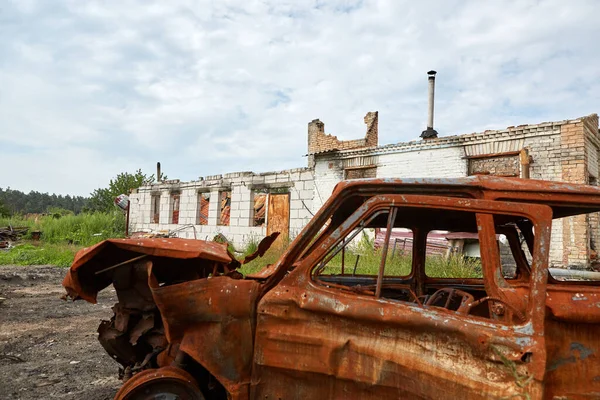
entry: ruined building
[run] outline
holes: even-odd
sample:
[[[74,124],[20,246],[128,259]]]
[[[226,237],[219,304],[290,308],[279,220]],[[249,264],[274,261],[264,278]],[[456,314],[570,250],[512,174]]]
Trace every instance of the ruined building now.
[[[240,172],[204,177],[190,183],[173,180],[139,188],[131,196],[130,221],[131,231],[176,231],[179,237],[211,239],[220,232],[238,247],[253,238],[259,239],[273,231],[280,231],[294,238],[329,196],[337,183],[345,179],[398,177],[403,178],[448,178],[482,174],[598,185],[600,138],[597,114],[576,119],[519,126],[485,132],[451,136],[429,135],[421,140],[385,145],[378,145],[378,112],[370,112],[365,116],[366,134],[362,139],[344,141],[326,133],[324,123],[317,119],[308,123],[308,167],[267,173]],[[555,266],[584,266],[594,259],[599,246],[598,216],[594,214],[556,220],[552,231],[551,260]]]

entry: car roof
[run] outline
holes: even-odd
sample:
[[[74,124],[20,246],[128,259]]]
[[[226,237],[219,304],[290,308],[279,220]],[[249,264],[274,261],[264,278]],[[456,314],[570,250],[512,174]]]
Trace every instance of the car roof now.
[[[567,216],[600,211],[600,187],[562,182],[489,176],[469,176],[471,177],[453,178],[383,178],[360,179],[343,181],[336,185],[332,196],[344,196],[355,194],[373,195],[387,193],[404,193],[439,196],[466,197],[502,201],[512,201],[548,205],[553,209],[553,218],[559,218]]]

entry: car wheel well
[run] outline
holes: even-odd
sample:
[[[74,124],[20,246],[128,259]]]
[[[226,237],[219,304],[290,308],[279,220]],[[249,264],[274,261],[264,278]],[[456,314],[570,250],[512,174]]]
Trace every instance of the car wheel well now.
[[[227,400],[228,396],[227,392],[223,385],[202,365],[189,356],[186,356],[183,362],[182,368],[192,375],[196,380],[201,391],[207,400]]]

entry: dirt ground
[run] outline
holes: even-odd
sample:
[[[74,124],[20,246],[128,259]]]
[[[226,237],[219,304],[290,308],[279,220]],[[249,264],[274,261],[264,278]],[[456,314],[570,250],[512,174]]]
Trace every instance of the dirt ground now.
[[[98,342],[96,330],[101,319],[109,319],[112,314],[110,308],[116,301],[115,289],[107,288],[98,295],[98,304],[93,305],[84,301],[68,302],[59,299],[63,292],[61,283],[67,269],[47,266],[0,266],[0,301],[0,399],[49,399],[54,398],[95,400],[112,399],[120,385],[117,375],[118,364],[109,357]]]

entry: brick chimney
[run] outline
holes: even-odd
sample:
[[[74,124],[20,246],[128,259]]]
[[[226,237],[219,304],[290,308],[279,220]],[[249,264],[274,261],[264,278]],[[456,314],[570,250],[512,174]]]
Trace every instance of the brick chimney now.
[[[365,146],[369,147],[373,147],[378,145],[378,112],[377,111],[373,112],[368,112],[364,118],[364,122],[367,126],[367,130],[365,138]]]
[[[314,156],[311,154],[318,151],[319,145],[319,137],[325,135],[324,124],[319,119],[315,119],[308,123],[308,165],[310,168],[314,167]]]

